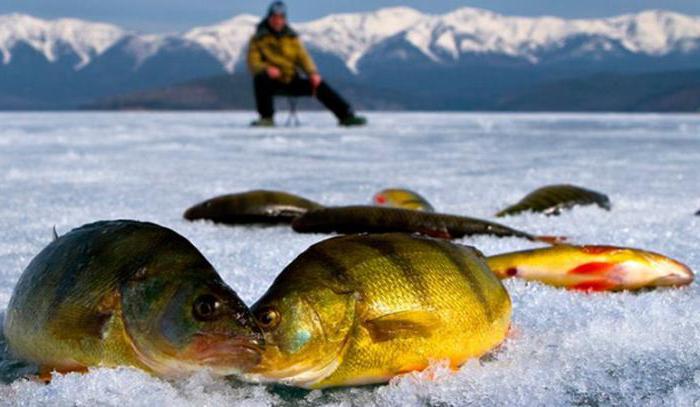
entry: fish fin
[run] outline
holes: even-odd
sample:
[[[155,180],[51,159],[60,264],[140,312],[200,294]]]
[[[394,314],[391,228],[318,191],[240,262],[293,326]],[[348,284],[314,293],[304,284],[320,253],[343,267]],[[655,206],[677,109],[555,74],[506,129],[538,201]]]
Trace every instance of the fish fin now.
[[[69,362],[65,365],[60,367],[52,366],[45,366],[43,365],[39,367],[39,371],[35,378],[39,381],[45,384],[51,383],[54,373],[59,374],[75,373],[79,373],[84,374],[89,372],[88,367],[74,362]]]
[[[592,292],[611,291],[617,287],[617,285],[608,280],[603,279],[601,280],[595,280],[583,282],[570,287],[568,288],[572,290]]]
[[[385,315],[369,320],[364,321],[363,326],[369,331],[370,335],[375,342],[381,342],[404,337],[428,337],[432,335],[432,332],[441,322],[438,316],[431,312],[425,311],[403,311]]]
[[[555,245],[562,244],[568,241],[568,238],[564,236],[550,236],[544,235],[546,236],[536,236],[535,235],[534,240],[552,245]]]
[[[52,241],[58,240],[59,236],[57,232],[55,224],[52,229]]]
[[[617,251],[621,250],[619,247],[602,245],[585,245],[581,247],[581,251],[588,254],[608,254]]]
[[[588,262],[580,265],[568,271],[568,274],[589,275],[595,274],[596,275],[603,275],[608,273],[612,269],[617,266],[615,264],[607,262]]]
[[[425,229],[418,232],[421,235],[432,237],[438,239],[451,240],[454,238],[446,228],[437,228],[435,229]]]

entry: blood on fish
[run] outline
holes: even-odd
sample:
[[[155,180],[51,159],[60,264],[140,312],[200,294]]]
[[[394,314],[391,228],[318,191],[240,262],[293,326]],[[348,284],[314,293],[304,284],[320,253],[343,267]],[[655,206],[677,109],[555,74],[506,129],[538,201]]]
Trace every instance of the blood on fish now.
[[[607,272],[616,265],[611,263],[605,262],[589,262],[572,269],[567,273],[572,274],[603,274]]]
[[[505,271],[506,275],[507,275],[511,277],[516,276],[518,272],[517,268],[513,267],[509,268]]]
[[[386,203],[386,197],[383,195],[378,195],[375,197],[375,201],[379,204],[383,204]]]

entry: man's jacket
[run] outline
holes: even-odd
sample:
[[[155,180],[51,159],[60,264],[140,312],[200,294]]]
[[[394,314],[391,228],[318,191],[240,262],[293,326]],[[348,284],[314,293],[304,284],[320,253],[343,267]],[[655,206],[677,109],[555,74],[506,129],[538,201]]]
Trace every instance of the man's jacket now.
[[[281,70],[280,82],[289,83],[297,73],[297,68],[309,75],[316,73],[317,69],[313,61],[301,42],[296,32],[287,26],[279,33],[272,31],[264,20],[258,26],[256,32],[249,42],[247,63],[253,76],[264,72],[267,67],[274,66]]]

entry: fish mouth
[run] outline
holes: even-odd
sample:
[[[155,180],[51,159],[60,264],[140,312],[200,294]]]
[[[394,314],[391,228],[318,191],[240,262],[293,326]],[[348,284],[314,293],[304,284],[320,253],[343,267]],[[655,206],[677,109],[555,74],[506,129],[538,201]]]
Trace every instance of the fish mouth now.
[[[184,219],[189,220],[196,220],[201,218],[202,217],[200,213],[200,207],[201,206],[197,205],[186,210],[183,215]]]
[[[694,273],[688,266],[674,259],[667,259],[666,263],[662,266],[669,272],[667,274],[654,280],[653,283],[656,286],[665,286],[676,287],[691,284],[694,280]]]
[[[263,346],[261,341],[247,337],[205,334],[199,334],[196,338],[192,348],[195,359],[201,364],[206,366],[215,372],[222,375],[228,375],[237,374],[248,371],[258,365],[262,361]]]
[[[686,285],[690,284],[694,281],[694,277],[692,273],[686,274],[676,274],[674,273],[658,278],[653,281],[653,285],[658,286],[663,286],[674,287]]]

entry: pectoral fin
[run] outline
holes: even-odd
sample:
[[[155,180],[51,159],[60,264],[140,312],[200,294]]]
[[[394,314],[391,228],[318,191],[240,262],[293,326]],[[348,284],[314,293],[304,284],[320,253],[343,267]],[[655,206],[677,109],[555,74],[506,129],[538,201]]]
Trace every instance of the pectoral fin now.
[[[428,337],[432,335],[433,330],[439,326],[441,321],[438,316],[431,312],[425,311],[404,311],[390,314],[373,319],[364,321],[363,326],[369,331],[370,335],[375,342],[382,342],[398,338],[417,337]]]

